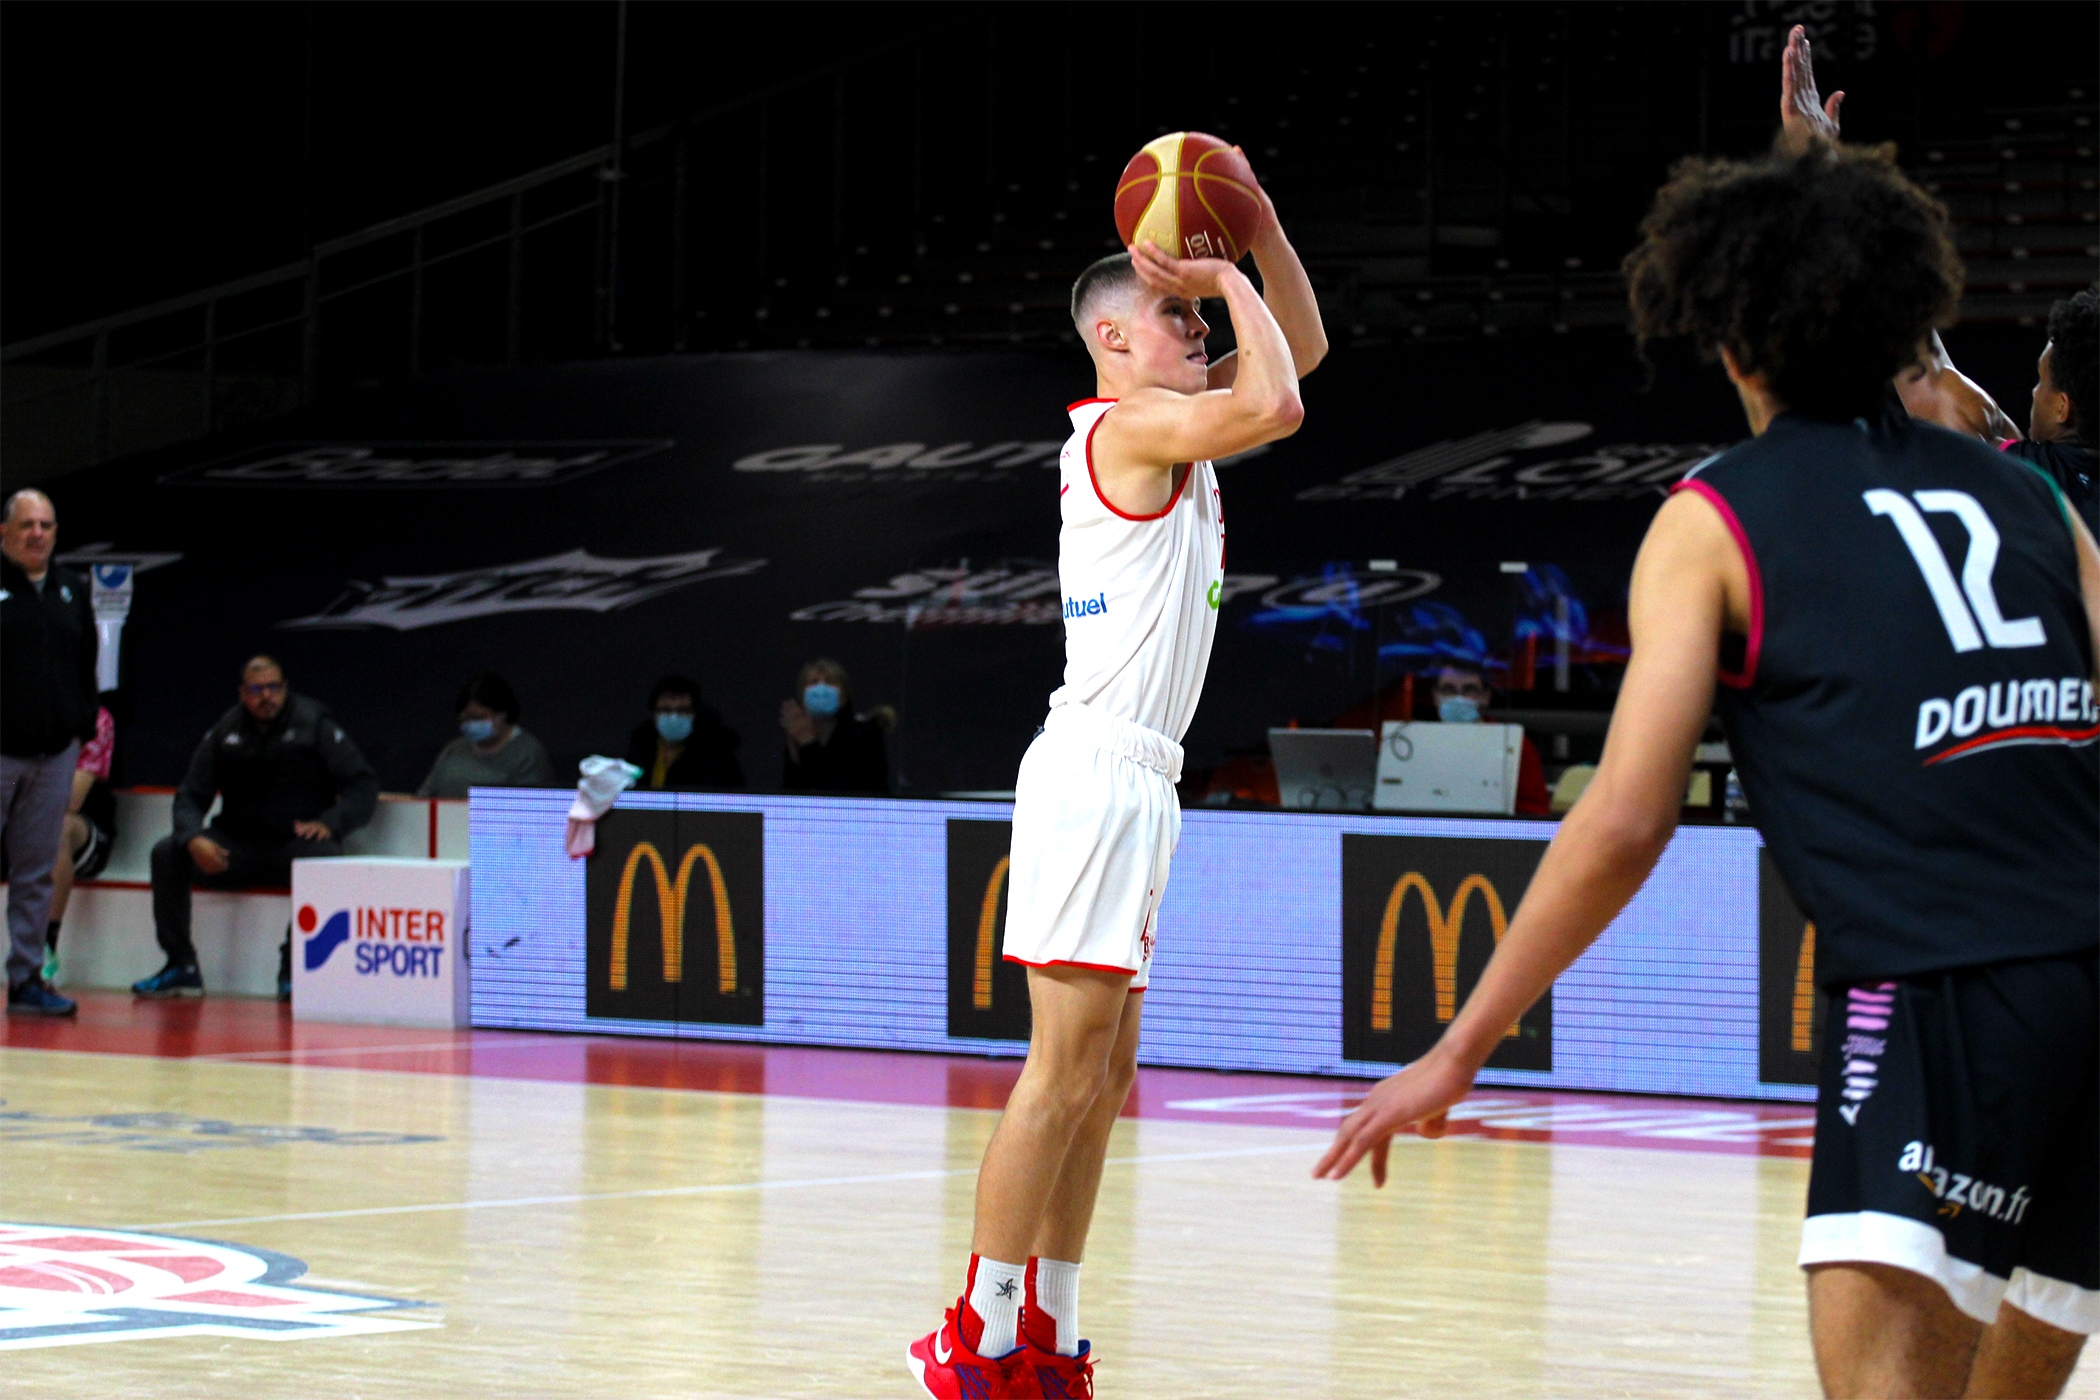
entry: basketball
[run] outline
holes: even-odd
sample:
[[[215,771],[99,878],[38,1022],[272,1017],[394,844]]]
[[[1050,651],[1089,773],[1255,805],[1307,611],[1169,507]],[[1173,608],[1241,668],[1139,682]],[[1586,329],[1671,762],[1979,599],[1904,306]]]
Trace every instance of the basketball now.
[[[1217,137],[1197,132],[1175,132],[1149,142],[1128,162],[1117,184],[1114,209],[1118,234],[1127,246],[1145,239],[1171,256],[1183,258],[1214,257],[1237,263],[1262,224],[1262,202],[1258,182],[1242,153]]]

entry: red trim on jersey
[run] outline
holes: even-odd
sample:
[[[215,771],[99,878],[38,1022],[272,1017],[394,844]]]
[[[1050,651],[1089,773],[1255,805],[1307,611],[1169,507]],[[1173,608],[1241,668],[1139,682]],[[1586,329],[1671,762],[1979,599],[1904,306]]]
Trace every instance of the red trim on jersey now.
[[[1746,689],[1755,682],[1760,657],[1764,619],[1764,593],[1759,565],[1744,528],[1728,503],[1710,484],[1694,479],[1685,479],[1671,488],[1671,494],[1688,490],[1696,493],[1714,507],[1733,536],[1746,567],[1750,592],[1749,604],[1750,624],[1743,667],[1739,672],[1719,671],[1718,678],[1721,683],[1735,689]]]
[[[1193,463],[1183,464],[1183,475],[1176,484],[1169,502],[1157,513],[1141,515],[1128,513],[1107,500],[1095,474],[1092,456],[1092,437],[1106,417],[1106,412],[1089,428],[1085,441],[1085,454],[1090,483],[1099,502],[1116,517],[1135,523],[1151,522],[1166,518],[1179,503],[1193,475]]]
[[[2077,746],[2100,741],[2100,724],[2087,729],[2073,730],[2057,726],[2024,726],[1979,736],[1940,753],[1924,761],[1925,767],[2001,745],[2010,746],[2043,743]]]
[[[1068,413],[1087,406],[1098,403],[1112,403],[1120,401],[1114,398],[1104,398],[1096,397],[1084,399],[1068,404],[1067,409]]]
[[[1135,976],[1139,970],[1114,966],[1067,960],[1052,960],[1045,962],[1033,962],[1008,953],[1003,955],[1004,960],[1035,968],[1056,966],[1061,967],[1073,967],[1089,970],[1107,972],[1130,976]]]

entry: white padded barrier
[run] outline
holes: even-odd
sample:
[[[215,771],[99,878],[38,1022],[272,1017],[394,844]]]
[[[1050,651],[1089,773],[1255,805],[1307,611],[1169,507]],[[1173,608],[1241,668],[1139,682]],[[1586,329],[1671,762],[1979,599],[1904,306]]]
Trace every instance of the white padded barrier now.
[[[118,835],[110,862],[97,879],[76,885],[60,941],[61,986],[122,989],[160,969],[163,959],[153,933],[150,886],[150,851],[172,828],[172,789],[142,788],[117,791]],[[193,891],[193,935],[207,992],[274,996],[279,947],[291,915],[288,891]],[[383,794],[373,821],[345,841],[346,852],[353,855],[468,859],[468,802]]]

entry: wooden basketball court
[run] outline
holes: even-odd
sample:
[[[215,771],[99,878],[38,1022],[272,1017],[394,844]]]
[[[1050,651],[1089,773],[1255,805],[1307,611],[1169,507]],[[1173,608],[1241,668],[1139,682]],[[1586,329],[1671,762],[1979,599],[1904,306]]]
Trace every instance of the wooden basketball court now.
[[[9,1192],[0,1237],[0,1370],[25,1394],[129,1393],[174,1396],[911,1396],[901,1354],[955,1293],[967,1248],[974,1174],[1014,1062],[481,1032],[435,1033],[292,1024],[275,1004],[227,999],[164,1005],[88,993],[78,1024],[11,1022],[0,1060],[0,1155]],[[1815,1391],[1794,1252],[1807,1174],[1805,1113],[1798,1107],[1483,1090],[1456,1138],[1396,1147],[1391,1186],[1316,1184],[1306,1174],[1359,1084],[1147,1069],[1113,1146],[1082,1299],[1103,1396],[1806,1395]],[[2100,1397],[2091,1365],[2069,1393]]]

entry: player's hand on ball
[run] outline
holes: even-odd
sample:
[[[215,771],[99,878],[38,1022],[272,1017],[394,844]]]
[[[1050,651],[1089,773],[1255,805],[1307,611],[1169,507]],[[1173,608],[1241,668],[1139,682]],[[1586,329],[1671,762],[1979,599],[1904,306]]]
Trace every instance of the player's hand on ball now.
[[[1342,1180],[1368,1152],[1374,1185],[1382,1187],[1386,1179],[1390,1140],[1396,1133],[1412,1129],[1427,1139],[1445,1136],[1447,1110],[1465,1098],[1472,1088],[1473,1073],[1433,1050],[1415,1063],[1379,1083],[1338,1129],[1335,1140],[1312,1173],[1317,1179]]]
[[[1229,263],[1217,258],[1179,259],[1168,256],[1151,243],[1142,241],[1131,246],[1134,271],[1147,286],[1162,294],[1193,299],[1222,296],[1226,278],[1242,275]]]
[[[1260,203],[1260,226],[1249,240],[1250,248],[1264,236],[1269,233],[1280,229],[1280,221],[1274,204],[1265,187],[1257,183],[1254,188]],[[1234,150],[1244,158],[1244,149],[1235,145]]]

